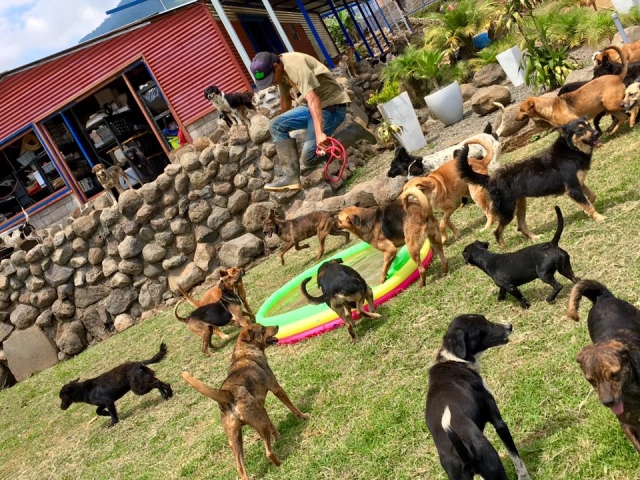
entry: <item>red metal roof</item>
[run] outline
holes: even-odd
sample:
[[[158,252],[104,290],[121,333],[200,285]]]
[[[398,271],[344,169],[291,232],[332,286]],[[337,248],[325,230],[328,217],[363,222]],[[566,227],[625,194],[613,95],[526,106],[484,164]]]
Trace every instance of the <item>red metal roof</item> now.
[[[107,39],[10,75],[0,81],[0,141],[31,122],[37,121],[66,105],[74,98],[88,91],[123,68],[129,63],[143,56],[178,117],[184,123],[189,123],[210,111],[212,106],[204,99],[203,89],[212,84],[218,85],[224,91],[244,91],[250,89],[243,70],[234,57],[205,5],[198,3],[152,19],[150,23]]]

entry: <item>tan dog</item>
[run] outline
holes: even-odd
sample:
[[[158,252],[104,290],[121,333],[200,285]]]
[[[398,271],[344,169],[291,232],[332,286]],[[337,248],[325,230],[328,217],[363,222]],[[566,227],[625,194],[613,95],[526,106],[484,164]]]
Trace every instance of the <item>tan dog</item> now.
[[[217,402],[220,407],[222,425],[233,453],[239,476],[243,480],[249,479],[245,466],[244,459],[242,429],[243,425],[248,425],[257,431],[263,441],[267,457],[275,466],[279,466],[280,462],[271,448],[271,436],[277,441],[280,436],[264,407],[266,395],[270,391],[300,419],[308,419],[307,415],[303,413],[293,404],[284,390],[278,382],[268,363],[265,351],[267,346],[277,343],[276,335],[279,327],[266,327],[256,324],[242,329],[236,342],[227,376],[219,389],[211,388],[186,372],[182,372],[182,376],[194,389]]]
[[[111,188],[115,188],[121,194],[124,190],[119,179],[123,179],[125,184],[129,190],[133,188],[127,176],[122,169],[122,168],[116,165],[107,168],[102,164],[98,164],[93,167],[92,171],[107,194],[113,199],[113,203],[115,204],[116,200],[111,191]]]
[[[460,176],[455,159],[451,159],[425,177],[414,177],[406,183],[403,191],[416,187],[424,193],[433,210],[443,212],[443,216],[440,222],[440,233],[443,244],[447,241],[446,226],[450,228],[455,238],[459,238],[459,232],[449,218],[458,207],[463,197],[471,197],[474,201],[483,211],[487,219],[484,229],[491,227],[495,219],[490,207],[490,200],[487,190],[483,187],[466,183]],[[491,144],[479,138],[466,142],[470,144],[477,144],[483,147],[487,153],[483,159],[476,159],[470,158],[469,162],[474,171],[487,175],[487,167],[493,159],[494,152]]]
[[[356,70],[355,66],[356,62],[355,57],[355,48],[351,46],[350,46],[346,49],[345,56],[345,60],[347,64],[348,70],[352,78],[356,76]]]
[[[610,132],[614,134],[626,119],[626,115],[621,104],[623,100],[625,91],[624,79],[627,72],[627,62],[625,58],[620,75],[606,75],[593,79],[575,91],[552,98],[542,97],[529,97],[521,102],[516,119],[520,121],[529,118],[539,118],[545,120],[555,127],[564,125],[575,119],[585,116],[591,119],[600,113],[604,112],[614,116],[614,122]],[[607,47],[615,50],[620,52],[619,47]]]
[[[640,99],[640,78],[635,81],[626,88],[623,100],[621,105],[630,116],[629,121],[629,125],[633,128],[636,123],[637,118],[640,107],[638,103]]]
[[[638,41],[620,46],[619,48],[614,46],[607,47],[602,50],[593,56],[594,66],[598,67],[607,57],[609,61],[614,62],[621,63],[620,59],[622,54],[628,63],[640,61],[640,39]],[[608,50],[613,48],[613,52]]]
[[[578,0],[578,3],[583,7],[593,7],[596,12],[598,11],[597,5],[596,4],[596,0]]]
[[[448,273],[448,265],[444,252],[437,221],[426,197],[418,188],[411,188],[404,191],[398,199],[387,206],[377,208],[345,207],[338,215],[336,222],[337,227],[351,232],[370,245],[384,253],[384,257],[380,280],[384,284],[390,266],[398,251],[405,243],[413,261],[417,264],[420,275],[420,286],[424,286],[426,281],[426,271],[420,259],[420,251],[427,237],[434,251],[438,254],[442,264],[441,275]]]

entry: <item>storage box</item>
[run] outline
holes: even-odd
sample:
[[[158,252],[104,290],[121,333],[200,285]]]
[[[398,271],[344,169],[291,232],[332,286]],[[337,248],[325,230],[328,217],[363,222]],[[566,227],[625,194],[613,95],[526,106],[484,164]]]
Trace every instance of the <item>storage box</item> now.
[[[27,152],[20,156],[17,160],[22,166],[27,166],[30,162],[34,160],[36,156],[34,151],[28,151]]]
[[[90,177],[88,177],[78,182],[84,193],[94,188],[95,185]]]

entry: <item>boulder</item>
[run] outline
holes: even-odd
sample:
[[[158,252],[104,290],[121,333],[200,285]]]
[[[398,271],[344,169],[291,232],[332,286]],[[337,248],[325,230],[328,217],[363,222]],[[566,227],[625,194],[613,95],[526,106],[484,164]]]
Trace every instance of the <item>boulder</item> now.
[[[7,339],[3,343],[3,351],[7,358],[8,366],[17,381],[21,381],[27,378],[34,373],[47,369],[54,365],[58,362],[57,350],[42,330],[38,326],[33,326],[25,330],[15,332]]]
[[[168,278],[168,284],[171,291],[178,294],[178,284],[188,291],[196,285],[203,282],[206,277],[206,272],[201,269],[193,262],[190,262],[171,272]]]
[[[150,244],[145,245],[142,251],[142,253],[144,260],[150,263],[156,263],[161,261],[165,258],[167,253],[166,249],[157,244],[153,243],[148,243]]]
[[[162,304],[162,296],[166,290],[164,286],[160,283],[155,281],[148,281],[141,287],[138,301],[143,309],[148,310]]]
[[[86,334],[84,325],[81,321],[77,320],[67,324],[63,324],[62,331],[58,333],[56,340],[59,349],[67,355],[72,356],[77,354],[84,350],[86,346]]]
[[[504,112],[500,112],[496,118],[495,124],[500,126],[499,128],[501,137],[509,137],[522,128],[528,123],[528,118],[521,120],[517,120],[516,117],[519,111],[519,104],[513,104],[505,108]]]
[[[242,223],[245,229],[249,232],[261,231],[264,218],[269,214],[270,210],[278,208],[273,202],[259,202],[250,204],[243,214]]]
[[[115,317],[114,322],[114,327],[117,332],[121,332],[129,328],[135,324],[135,321],[131,315],[127,314],[120,314]]]
[[[471,105],[474,112],[480,115],[485,115],[499,109],[493,102],[498,102],[505,106],[511,104],[511,94],[509,88],[499,85],[492,85],[492,86],[481,88],[475,93],[471,99]]]
[[[120,288],[118,289],[114,289],[108,297],[105,305],[106,311],[112,315],[117,315],[128,310],[137,298],[137,292],[130,288]]]
[[[45,271],[44,276],[47,283],[51,286],[55,288],[62,284],[67,282],[72,276],[75,270],[72,268],[61,266],[57,264],[53,264],[52,267]]]
[[[501,66],[497,63],[492,63],[483,67],[474,75],[473,82],[474,85],[480,88],[495,85],[499,85],[502,81],[506,79],[506,75]]]
[[[92,286],[76,289],[75,294],[75,304],[80,308],[86,308],[106,298],[109,294],[111,290],[107,285],[100,285],[98,286]]]
[[[209,272],[213,267],[215,263],[216,259],[216,248],[212,245],[208,243],[198,243],[194,254],[193,263],[204,272]]]
[[[240,213],[248,206],[250,199],[248,194],[242,190],[235,190],[228,200],[227,208],[231,214],[236,215]]]
[[[122,215],[129,219],[134,219],[137,212],[143,205],[143,199],[141,195],[136,190],[128,189],[120,194],[118,201],[118,209]]]
[[[118,246],[118,253],[122,259],[127,259],[135,257],[141,253],[144,245],[140,238],[136,236],[127,236]]]
[[[181,156],[180,160],[180,164],[185,172],[193,171],[203,167],[199,160],[199,154],[195,152],[189,152]],[[206,146],[209,146],[209,142],[208,139],[205,139],[207,143]],[[175,180],[177,183],[177,175]]]
[[[188,210],[188,214],[189,220],[193,223],[199,223],[204,222],[208,218],[211,213],[212,209],[211,205],[205,200],[200,200],[190,204]]]
[[[36,292],[31,294],[30,298],[30,302],[36,309],[41,310],[46,308],[53,304],[57,297],[57,294],[55,289],[51,287],[46,287],[41,289]]]
[[[262,144],[270,138],[269,124],[269,120],[266,116],[259,114],[252,116],[249,129],[249,133],[250,137],[254,144],[258,145]]]
[[[73,223],[72,227],[76,235],[81,239],[87,240],[91,237],[98,227],[100,223],[100,214],[87,215],[82,217],[77,218]]]
[[[85,310],[81,320],[85,327],[85,328],[94,340],[99,341],[103,341],[110,337],[111,333],[105,326],[98,308],[94,307],[90,307]]]
[[[239,237],[225,242],[220,249],[218,256],[221,264],[227,267],[236,266],[242,267],[250,263],[255,258],[262,254],[264,249],[264,245],[261,239],[251,233],[247,233]]]

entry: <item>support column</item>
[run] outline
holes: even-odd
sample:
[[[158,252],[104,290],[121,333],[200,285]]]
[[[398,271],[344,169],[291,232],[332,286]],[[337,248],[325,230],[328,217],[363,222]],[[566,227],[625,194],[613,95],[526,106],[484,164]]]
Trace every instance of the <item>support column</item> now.
[[[336,68],[334,63],[332,59],[328,52],[307,12],[302,0],[296,0],[296,3],[309,27],[325,58],[330,69]]]
[[[334,16],[338,23],[348,43],[354,50],[356,61],[361,61],[361,58],[355,47],[354,43],[349,34],[348,31],[343,23],[340,18],[334,3],[333,0],[328,0],[328,3]]]
[[[383,31],[381,26],[371,7],[370,3],[367,0],[364,4],[366,5],[368,9],[371,14],[371,19],[372,17],[374,21],[377,26],[378,30],[380,33],[385,42],[386,42],[387,46],[390,46],[390,43]]]
[[[407,29],[410,34],[412,33],[412,30],[405,17],[397,4],[395,0],[391,0],[391,2],[395,8],[398,14],[405,25]]]
[[[384,50],[381,45],[376,35],[374,30],[368,20],[364,10],[358,0],[355,1],[356,6],[364,20],[367,27],[371,33],[372,37],[374,40],[379,50],[380,54],[384,54]]]
[[[235,30],[220,3],[220,0],[210,0],[217,14],[224,26],[231,39],[234,46],[238,52],[246,68],[250,75],[250,78],[253,78],[250,68],[251,61]]]
[[[395,34],[395,32],[388,20],[384,12],[384,9],[379,6],[376,1],[376,5],[377,9],[380,13],[391,33],[391,34]],[[397,30],[397,26],[396,24],[396,28]]]
[[[281,39],[289,52],[294,52],[293,47],[274,11],[270,4],[269,0],[262,0],[264,6]]]
[[[355,17],[355,16],[351,10],[348,5],[347,0],[343,0],[343,3],[353,22],[357,31],[361,38],[371,58],[375,56],[360,27]]]

